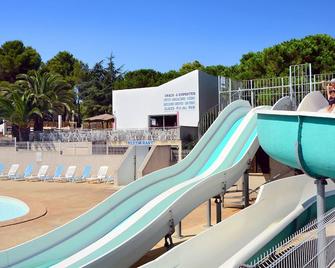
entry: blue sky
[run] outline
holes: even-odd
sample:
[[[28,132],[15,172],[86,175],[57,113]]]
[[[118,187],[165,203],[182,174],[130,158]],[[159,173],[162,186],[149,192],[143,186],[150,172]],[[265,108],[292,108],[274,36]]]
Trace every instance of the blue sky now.
[[[124,70],[132,70],[142,68],[151,68],[161,71],[179,68],[183,63],[198,60],[205,65],[213,65],[217,64],[230,65],[236,64],[244,53],[261,50],[266,47],[293,38],[298,38],[317,33],[324,33],[335,36],[335,0],[309,1],[298,0],[264,1],[259,0],[243,1],[208,0],[204,1],[178,1],[174,0],[160,1],[148,1],[68,0],[47,1],[33,0],[29,1],[18,0],[14,1],[2,1],[0,21],[0,44],[8,40],[19,39],[38,50],[45,62],[61,50],[68,50],[76,57],[90,65],[114,53],[117,65],[124,65]]]

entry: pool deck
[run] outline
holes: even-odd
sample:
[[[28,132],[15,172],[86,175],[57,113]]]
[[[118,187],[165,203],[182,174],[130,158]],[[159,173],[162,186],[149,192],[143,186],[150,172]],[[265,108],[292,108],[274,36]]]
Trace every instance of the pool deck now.
[[[110,184],[67,183],[28,182],[22,181],[0,181],[0,195],[8,196],[17,198],[27,203],[31,210],[26,216],[21,217],[25,219],[33,214],[32,219],[24,222],[0,227],[0,250],[8,248],[24,242],[50,231],[55,228],[60,226],[83,213],[116,191],[115,187]],[[46,211],[45,215],[40,215],[41,211]],[[17,221],[20,221],[20,217]]]
[[[41,235],[53,229],[62,225],[78,216],[94,206],[118,190],[114,185],[110,184],[66,183],[58,183],[14,181],[0,181],[0,195],[8,196],[17,198],[27,203],[31,210],[27,215],[14,221],[13,224],[0,225],[0,250],[12,247]],[[174,243],[180,243],[192,237],[206,229],[206,213],[207,201],[190,213],[182,222],[182,233],[183,237],[181,239],[174,237]],[[157,257],[166,251],[163,245],[164,241],[162,240],[138,262],[132,267],[136,267],[149,261]],[[226,218],[239,211],[241,209],[233,208],[223,208],[221,217]],[[212,224],[215,224],[215,205],[212,201]]]

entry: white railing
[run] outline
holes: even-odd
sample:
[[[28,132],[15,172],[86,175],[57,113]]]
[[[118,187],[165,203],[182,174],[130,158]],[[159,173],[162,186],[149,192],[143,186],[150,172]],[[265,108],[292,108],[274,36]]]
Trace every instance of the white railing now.
[[[219,104],[211,108],[200,118],[198,126],[200,136],[206,131],[216,118],[220,111],[232,102],[238,100],[247,100],[254,107],[264,105],[274,105],[281,97],[290,96],[293,110],[295,109],[306,95],[312,91],[320,91],[327,97],[322,86],[322,81],[329,81],[333,78],[335,78],[335,73],[321,74],[312,75],[311,64],[303,64],[290,66],[290,76],[249,80],[243,80],[239,81],[224,77],[218,77],[219,95]]]
[[[32,139],[40,141],[49,141],[72,142],[93,142],[97,141],[116,142],[125,142],[137,140],[160,141],[171,141],[180,140],[180,127],[169,127],[167,128],[159,128],[137,129],[104,130],[86,130],[82,129],[68,130],[62,130],[46,131],[42,133],[33,133]]]
[[[283,96],[291,96],[294,106],[296,107],[306,95],[312,91],[316,91],[318,90],[325,93],[322,87],[322,81],[329,81],[335,77],[335,73],[321,74],[311,75],[309,70],[305,69],[304,72],[300,71],[293,71],[290,77],[282,77],[262,79],[235,81],[235,84],[230,78],[224,78],[224,82],[231,80],[231,82],[225,82],[225,85],[230,85],[229,87],[225,86],[221,87],[219,99],[221,109],[233,101],[240,99],[249,101],[253,107],[263,105],[272,105]]]
[[[241,265],[240,267],[259,268],[274,268],[272,267],[280,268],[293,267],[297,268],[304,267],[320,267],[320,263],[323,263],[322,267],[330,267],[335,261],[335,209],[332,209],[325,214],[322,224],[322,228],[318,230],[318,224],[320,226],[316,219],[311,222],[301,229],[262,254],[248,264]],[[322,235],[326,235],[326,246],[318,251],[318,237]]]
[[[15,150],[19,152],[57,152],[58,154],[65,155],[123,155],[129,147],[127,146],[113,146],[109,144],[103,143],[97,143],[97,144],[90,142],[18,142],[11,144],[11,146],[3,146],[6,147],[11,147]]]

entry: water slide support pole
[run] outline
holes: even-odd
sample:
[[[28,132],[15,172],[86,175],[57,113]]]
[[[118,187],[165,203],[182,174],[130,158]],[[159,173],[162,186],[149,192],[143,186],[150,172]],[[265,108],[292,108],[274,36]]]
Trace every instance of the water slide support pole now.
[[[316,203],[317,209],[317,232],[318,236],[317,241],[317,252],[318,268],[326,268],[326,259],[325,248],[327,244],[326,237],[326,232],[324,223],[325,203],[326,200],[325,195],[325,186],[327,182],[325,177],[321,177],[314,173],[309,170],[307,165],[305,164],[301,142],[302,135],[303,117],[298,116],[298,121],[299,125],[297,141],[296,146],[296,159],[298,164],[303,172],[307,175],[315,179],[315,182],[317,190],[317,205]]]
[[[317,219],[318,241],[317,239],[318,267],[321,268],[325,268],[326,266],[326,257],[325,248],[327,244],[326,235],[325,224],[324,224],[325,202],[325,186],[327,183],[326,179],[317,179],[316,178],[315,183],[317,187]]]
[[[182,221],[181,221],[177,224],[176,229],[176,238],[181,239],[182,237]]]
[[[206,227],[211,227],[211,199],[209,199],[207,203],[207,209],[206,213],[207,211],[206,215],[207,219],[207,223]]]
[[[244,172],[243,177],[243,198],[244,206],[245,208],[249,206],[249,174],[246,172]]]
[[[219,195],[215,197],[216,211],[216,223],[217,223],[221,222],[222,218],[221,207],[222,200],[221,195]]]

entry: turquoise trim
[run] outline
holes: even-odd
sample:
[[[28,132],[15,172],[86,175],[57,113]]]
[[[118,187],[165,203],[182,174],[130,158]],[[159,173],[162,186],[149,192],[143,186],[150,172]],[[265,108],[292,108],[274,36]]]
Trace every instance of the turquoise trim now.
[[[219,156],[227,144],[230,139],[231,139],[237,128],[238,128],[242,121],[244,117],[242,117],[236,121],[227,133],[220,143],[213,152],[208,160],[200,170],[197,175],[200,175],[210,168]]]
[[[277,114],[258,114],[257,127],[258,136],[260,144],[264,151],[274,159],[288,166],[299,169],[303,169],[309,174],[317,178],[326,177],[335,178],[335,162],[330,159],[334,153],[334,149],[335,125],[335,118],[299,115],[286,115],[281,112]]]
[[[234,162],[234,165],[238,163],[246,153],[249,149],[253,142],[257,137],[257,133],[256,128],[249,137],[247,141],[244,145],[242,149],[237,157]]]

